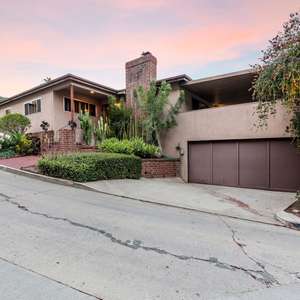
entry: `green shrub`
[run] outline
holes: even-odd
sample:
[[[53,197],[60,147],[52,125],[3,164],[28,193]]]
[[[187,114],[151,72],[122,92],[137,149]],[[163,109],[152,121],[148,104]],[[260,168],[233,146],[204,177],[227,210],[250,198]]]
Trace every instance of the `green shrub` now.
[[[110,132],[110,136],[115,137],[122,139],[127,138],[131,136],[131,128],[133,115],[133,111],[131,107],[127,106],[123,100],[118,100],[114,97],[109,97],[108,106],[108,121]]]
[[[0,159],[3,158],[10,158],[15,156],[17,154],[12,150],[1,150],[0,148]]]
[[[130,155],[107,153],[101,153],[79,153],[66,155],[47,156],[38,161],[38,167],[41,173],[45,175],[67,179],[80,182],[108,179],[120,179],[124,178],[137,179],[141,177],[141,162],[140,158]]]
[[[0,132],[7,133],[5,134],[10,134],[18,132],[23,133],[25,132],[27,128],[29,128],[31,123],[29,119],[25,116],[21,114],[17,113],[11,113],[1,117],[0,118]]]
[[[12,142],[15,146],[15,152],[19,154],[29,154],[31,153],[32,141],[28,139],[26,135],[18,132],[13,134],[12,133],[11,140]]]
[[[41,152],[41,142],[40,138],[37,137],[32,135],[27,135],[27,138],[31,141],[31,145],[30,154],[37,155]]]
[[[1,151],[11,150],[15,150],[15,144],[13,140],[12,141],[11,137],[6,135],[7,136],[2,137],[0,140],[0,151],[3,150]]]
[[[31,154],[32,152],[32,142],[30,139],[29,140],[25,134],[19,132],[15,132],[8,136],[6,136],[0,140],[0,149],[3,150],[9,150],[19,154],[25,155],[26,154]]]
[[[101,115],[97,123],[94,128],[94,133],[95,139],[97,143],[101,143],[108,135],[109,129],[108,123],[106,122],[102,116]]]
[[[135,155],[144,158],[148,158],[155,157],[159,155],[159,148],[153,145],[145,143],[142,138],[136,138],[128,140],[127,139],[123,140],[119,140],[115,138],[110,138],[112,139],[108,139],[104,140],[98,148],[103,152],[118,153],[133,155]]]
[[[86,145],[90,145],[92,140],[92,136],[93,130],[92,120],[89,114],[89,112],[85,111],[87,112],[81,113],[78,117],[78,118],[80,122],[80,126],[83,131],[83,139]]]

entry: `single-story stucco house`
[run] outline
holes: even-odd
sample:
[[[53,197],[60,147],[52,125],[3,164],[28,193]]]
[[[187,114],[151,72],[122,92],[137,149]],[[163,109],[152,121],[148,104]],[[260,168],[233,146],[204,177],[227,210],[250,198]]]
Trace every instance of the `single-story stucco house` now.
[[[163,133],[162,138],[164,153],[172,157],[181,157],[181,175],[184,180],[190,182],[278,190],[294,191],[300,187],[300,157],[292,143],[286,128],[289,123],[290,116],[282,106],[278,105],[278,113],[270,119],[268,127],[264,129],[255,128],[255,110],[256,104],[252,99],[250,88],[255,75],[252,69],[232,73],[194,80],[186,75],[179,75],[163,79],[172,85],[169,103],[175,103],[182,89],[185,91],[185,101],[177,118],[177,126]],[[69,74],[60,77],[1,101],[0,106],[0,116],[12,112],[18,112],[26,115],[30,118],[32,125],[29,132],[35,133],[41,131],[40,125],[43,120],[49,122],[50,128],[54,133],[54,139],[59,139],[59,131],[68,127],[68,123],[71,119],[78,123],[77,114],[82,110],[89,110],[90,114],[95,120],[106,111],[108,96],[113,96],[124,99],[129,105],[133,105],[133,91],[140,85],[146,87],[155,79],[158,85],[162,80],[156,80],[157,60],[150,52],[144,52],[142,56],[126,63],[126,89],[119,90]],[[79,143],[81,138],[77,125],[78,132],[75,136],[75,142]]]

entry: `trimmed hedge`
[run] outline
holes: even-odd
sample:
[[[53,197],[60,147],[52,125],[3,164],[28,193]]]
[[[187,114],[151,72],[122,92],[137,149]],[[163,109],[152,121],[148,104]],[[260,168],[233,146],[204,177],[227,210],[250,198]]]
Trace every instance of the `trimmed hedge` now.
[[[158,147],[154,145],[145,143],[142,138],[138,138],[119,140],[116,138],[109,138],[111,139],[106,139],[100,144],[98,146],[99,149],[104,152],[114,153],[118,153],[134,155],[138,156],[142,158],[149,158],[158,157],[160,152]]]
[[[132,155],[117,154],[111,153],[74,153],[76,154],[63,155],[47,156],[38,161],[38,167],[40,172],[45,175],[81,182],[93,181],[107,179],[120,179],[124,178],[137,179],[141,178],[141,159]]]

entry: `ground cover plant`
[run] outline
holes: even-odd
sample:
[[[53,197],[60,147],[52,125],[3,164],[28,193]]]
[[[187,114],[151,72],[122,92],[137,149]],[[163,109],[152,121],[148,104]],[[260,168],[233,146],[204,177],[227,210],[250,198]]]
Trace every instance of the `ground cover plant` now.
[[[160,151],[159,147],[156,146],[151,144],[145,143],[142,138],[138,138],[119,140],[116,138],[105,139],[98,147],[99,149],[100,150],[104,152],[116,153],[120,153],[132,155],[135,155],[142,158],[150,158],[157,157],[160,155]]]

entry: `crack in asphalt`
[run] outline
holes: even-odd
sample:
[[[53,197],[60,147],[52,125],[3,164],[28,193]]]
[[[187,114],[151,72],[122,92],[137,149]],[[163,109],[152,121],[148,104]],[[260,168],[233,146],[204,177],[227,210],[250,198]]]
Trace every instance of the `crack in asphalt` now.
[[[265,265],[260,262],[256,259],[249,255],[245,248],[246,245],[239,242],[236,236],[236,231],[221,217],[219,217],[221,220],[230,231],[231,231],[232,235],[232,239],[234,243],[238,246],[244,255],[258,266],[261,270],[262,279],[261,277],[260,280],[268,287],[272,286],[273,285],[280,285],[280,283],[273,275],[268,272],[267,271]]]
[[[144,246],[142,241],[136,240],[130,241],[132,240],[121,241],[123,240],[117,238],[110,233],[103,229],[101,229],[88,225],[82,224],[64,217],[57,217],[49,215],[48,214],[30,210],[25,206],[13,200],[14,198],[4,194],[0,192],[0,197],[4,198],[3,201],[7,202],[15,206],[20,209],[33,215],[41,216],[52,220],[65,222],[73,226],[85,229],[87,229],[100,234],[111,241],[112,243],[116,243],[122,246],[135,250],[141,249],[141,250],[154,252],[161,255],[165,255],[173,257],[179,260],[187,261],[190,260],[209,263],[214,265],[216,267],[232,271],[242,271],[253,279],[267,287],[280,284],[273,276],[266,271],[263,265],[257,262],[248,255],[240,244],[234,240],[235,242],[251,260],[255,262],[260,269],[258,270],[250,269],[220,261],[217,257],[202,258],[194,256],[181,255],[170,252],[166,250],[155,247]],[[227,226],[229,228],[228,224],[222,220]]]

